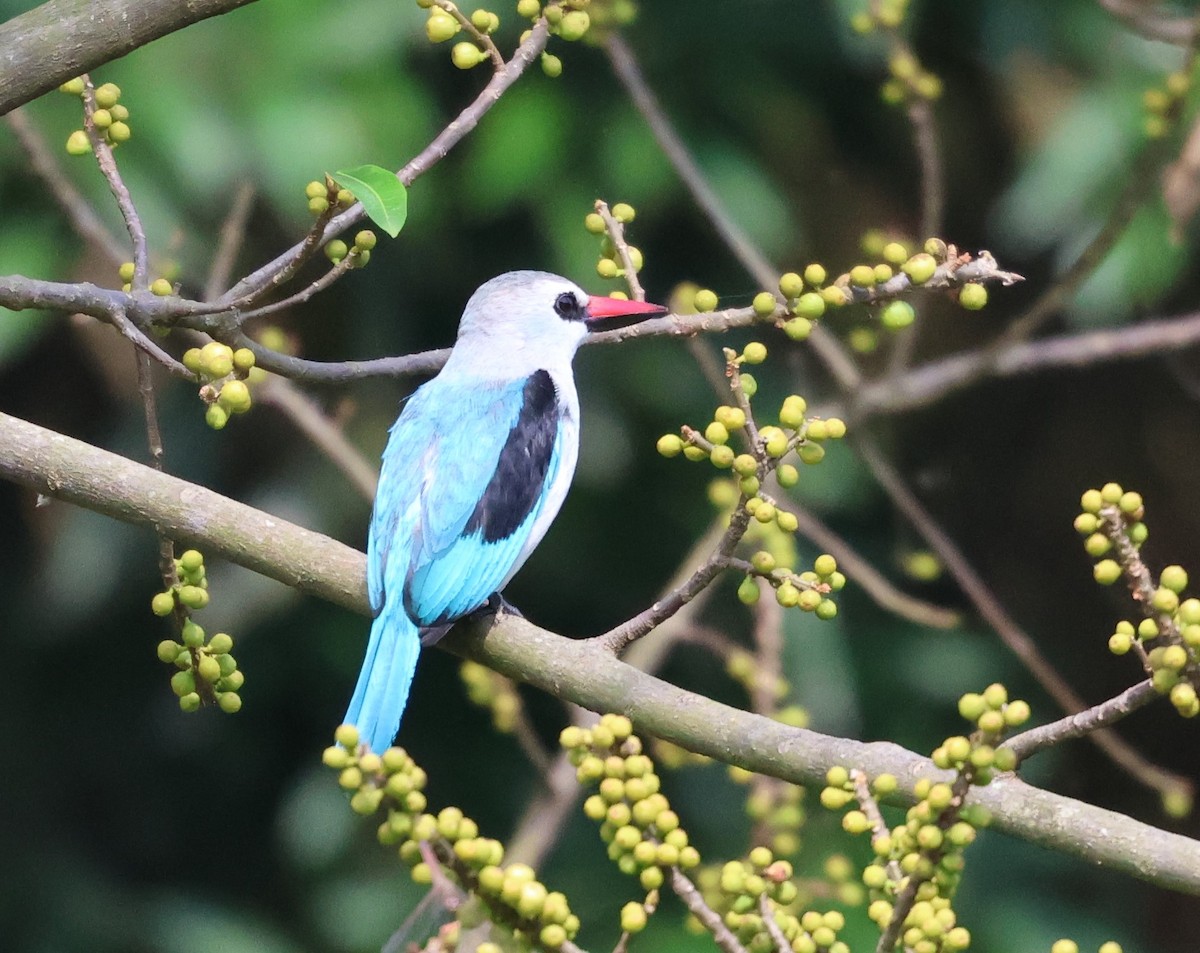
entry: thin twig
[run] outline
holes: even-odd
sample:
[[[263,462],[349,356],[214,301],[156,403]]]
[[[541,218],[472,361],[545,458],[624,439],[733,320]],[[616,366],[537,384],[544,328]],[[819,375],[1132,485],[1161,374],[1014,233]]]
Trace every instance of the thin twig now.
[[[134,274],[131,283],[134,290],[142,290],[148,287],[148,250],[145,232],[138,212],[116,163],[112,148],[104,138],[95,125],[93,117],[96,110],[95,90],[90,78],[84,73],[83,107],[84,115],[84,125],[99,167],[116,201],[132,243],[132,258],[134,265]]]
[[[766,893],[759,895],[759,911],[763,924],[775,947],[776,953],[791,953],[793,947],[783,932],[775,918],[775,911],[773,903]]]
[[[523,43],[519,46],[503,69],[496,72],[474,101],[435,136],[428,146],[397,173],[398,179],[406,186],[446,156],[453,147],[475,128],[481,118],[517,80],[544,49],[548,36],[548,27],[544,17],[536,23]],[[241,280],[219,300],[226,302],[236,300],[270,286],[274,275],[291,264],[301,251],[303,244],[295,246]],[[331,219],[321,239],[327,240],[361,220],[365,214],[360,202]]]
[[[860,435],[854,441],[856,449],[878,482],[910,524],[921,533],[976,609],[1004,643],[1022,662],[1039,684],[1063,711],[1071,714],[1083,711],[1088,707],[1042,654],[1035,643],[1010,615],[954,542],[919,501],[872,439]],[[1114,762],[1132,777],[1164,794],[1193,788],[1191,781],[1152,763],[1119,736],[1106,728],[1089,734],[1090,739]]]
[[[848,542],[835,532],[808,508],[791,499],[784,505],[777,501],[775,506],[793,514],[798,522],[797,533],[813,542],[822,550],[834,556],[840,568],[880,607],[896,615],[921,625],[942,629],[953,629],[962,623],[961,614],[956,611],[921,600],[897,588]],[[785,492],[772,481],[772,490],[778,493]]]
[[[214,300],[228,284],[239,252],[244,241],[246,227],[256,194],[254,186],[244,181],[237,189],[220,231],[216,250],[211,263],[203,294],[206,301]]]
[[[345,257],[302,290],[282,299],[253,309],[238,312],[238,323],[280,312],[299,304],[305,303],[320,292],[328,288],[358,264],[358,256],[348,253]]]
[[[639,614],[607,632],[587,640],[614,654],[620,654],[626,646],[650,632],[677,612],[710,584],[726,567],[727,561],[744,535],[751,517],[743,505],[738,505],[731,516],[729,525],[720,542],[702,566],[698,569],[680,586]]]
[[[650,89],[630,49],[621,36],[615,30],[605,38],[604,47],[616,76],[647,123],[658,144],[713,227],[741,264],[765,288],[773,288],[778,280],[779,273],[730,216],[694,160]],[[818,325],[808,339],[841,387],[851,389],[860,383],[861,374],[847,350],[830,334]]]
[[[271,376],[255,388],[255,399],[281,410],[298,428],[343,474],[359,493],[369,502],[373,500],[378,482],[378,470],[346,437],[344,431],[333,422],[312,399],[285,379]]]
[[[1004,743],[1003,747],[1012,749],[1022,761],[1042,750],[1069,739],[1078,738],[1115,723],[1132,713],[1164,697],[1147,679],[1135,684],[1118,695],[1084,711],[1069,715],[1054,722],[1029,729],[1013,736]]]
[[[696,919],[709,931],[717,945],[725,953],[747,953],[746,950],[724,923],[721,917],[705,903],[699,891],[687,876],[677,867],[671,867],[670,872],[670,885]]]
[[[117,267],[128,259],[128,252],[98,217],[89,202],[85,199],[62,169],[56,154],[47,144],[46,140],[31,123],[24,110],[18,109],[7,114],[5,118],[25,153],[30,166],[48,188],[78,234],[109,259]]]

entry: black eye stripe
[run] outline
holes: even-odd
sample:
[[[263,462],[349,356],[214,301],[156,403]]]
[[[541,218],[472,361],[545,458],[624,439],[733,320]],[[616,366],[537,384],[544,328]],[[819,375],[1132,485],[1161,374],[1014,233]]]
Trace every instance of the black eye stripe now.
[[[554,304],[554,311],[565,320],[577,320],[582,321],[586,316],[585,310],[575,295],[571,292],[563,292],[556,297]]]

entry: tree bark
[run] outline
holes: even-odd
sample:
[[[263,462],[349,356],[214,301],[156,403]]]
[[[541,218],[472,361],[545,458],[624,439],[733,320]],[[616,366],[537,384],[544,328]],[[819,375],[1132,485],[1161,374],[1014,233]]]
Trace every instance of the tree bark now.
[[[891,743],[866,743],[794,728],[696,695],[635,669],[588,640],[569,640],[508,614],[462,622],[439,645],[594,711],[626,713],[640,730],[719,760],[799,784],[819,786],[833,764],[898,777],[901,799],[910,801],[918,778],[945,776],[926,759]],[[152,526],[231,561],[362,614],[370,614],[365,585],[365,555],[338,542],[99,448],[0,413],[0,477],[128,522]],[[1184,893],[1200,895],[1200,843],[1096,806],[1032,787],[1011,775],[972,791],[971,799],[992,811],[993,828],[1031,842]]]
[[[51,0],[0,25],[0,116],[79,75],[122,56],[154,40],[196,22],[247,5],[255,0]]]

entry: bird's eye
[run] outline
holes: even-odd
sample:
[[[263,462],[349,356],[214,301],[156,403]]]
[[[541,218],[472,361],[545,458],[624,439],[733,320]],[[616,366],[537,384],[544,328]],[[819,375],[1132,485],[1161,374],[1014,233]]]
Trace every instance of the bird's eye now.
[[[557,296],[554,305],[555,312],[561,317],[567,320],[579,320],[583,318],[582,309],[578,300],[574,294],[570,292],[564,292]]]

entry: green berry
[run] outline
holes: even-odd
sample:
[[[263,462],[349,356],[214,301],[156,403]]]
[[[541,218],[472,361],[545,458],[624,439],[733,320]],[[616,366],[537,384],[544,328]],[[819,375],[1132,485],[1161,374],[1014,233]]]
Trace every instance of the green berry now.
[[[753,365],[761,364],[767,358],[767,347],[760,342],[749,342],[743,351],[742,358],[745,363]]]
[[[518,15],[526,19],[535,20],[541,15],[541,5],[539,0],[518,0],[517,7],[517,11]]]
[[[797,317],[786,321],[783,326],[784,333],[793,341],[803,341],[809,338],[813,329],[813,324],[811,320],[801,317]]]
[[[444,42],[452,38],[460,31],[461,27],[456,19],[440,9],[434,9],[430,14],[426,22],[426,33],[429,40],[434,43]]]
[[[694,294],[693,304],[697,312],[704,313],[714,311],[718,304],[718,297],[714,292],[708,289],[700,289]]]
[[[770,317],[774,312],[778,304],[777,300],[771,292],[764,291],[757,294],[752,301],[752,306],[757,315],[763,318]]]
[[[157,296],[164,297],[171,296],[174,292],[171,282],[164,278],[157,278],[151,283],[150,288],[151,293]]]
[[[218,396],[218,404],[231,414],[238,413],[243,413],[249,410],[251,405],[251,397],[249,389],[243,381],[235,379],[227,382],[222,386]]]
[[[804,275],[804,280],[810,285],[816,287],[824,284],[827,276],[826,270],[820,263],[812,263],[805,268]]]
[[[808,292],[801,295],[792,310],[797,317],[807,319],[811,321],[818,319],[823,315],[826,309],[826,301],[820,293],[814,292]]]
[[[1093,574],[1096,581],[1102,585],[1112,585],[1120,579],[1121,575],[1121,569],[1119,564],[1115,561],[1111,559],[1104,559],[1094,565]]]
[[[92,116],[93,124],[100,130],[106,129],[113,124],[113,118],[110,112],[106,109],[96,109]]]
[[[757,391],[757,380],[750,374],[746,373],[742,373],[740,378],[742,390],[746,397],[749,399],[754,397]]]
[[[543,73],[548,77],[553,79],[558,77],[562,74],[563,66],[561,59],[553,54],[542,52],[540,59],[540,63]]]
[[[978,283],[969,282],[963,285],[959,292],[958,299],[961,306],[968,310],[980,310],[986,305],[988,296],[986,287]]]
[[[309,198],[308,205],[309,212],[315,216],[319,216],[324,214],[329,210],[330,204],[325,195]]]
[[[152,598],[151,607],[153,613],[158,616],[163,617],[170,615],[174,611],[175,605],[175,598],[171,592],[159,592]]]
[[[800,275],[793,272],[789,272],[781,276],[779,282],[779,289],[781,294],[788,299],[794,299],[799,297],[803,292],[804,282]]]
[[[573,10],[564,14],[558,26],[559,35],[566,41],[575,41],[581,39],[587,31],[590,25],[590,16],[583,10]]]
[[[884,307],[880,314],[881,324],[886,328],[893,331],[898,331],[912,324],[915,319],[915,310],[907,301],[899,300],[893,300]]]
[[[620,273],[620,268],[614,259],[603,257],[598,260],[596,268],[598,275],[603,278],[610,279],[617,277]]]
[[[710,460],[713,465],[721,469],[728,469],[733,465],[735,458],[735,451],[731,448],[725,445],[714,446],[710,454]]]
[[[1186,571],[1181,566],[1175,565],[1164,567],[1160,579],[1160,585],[1177,594],[1182,592],[1187,587],[1188,581],[1188,576]]]
[[[228,714],[233,714],[240,710],[242,706],[242,701],[240,697],[236,692],[230,691],[219,693],[218,700],[218,705],[222,711]]]
[[[307,199],[320,198],[326,198],[328,193],[327,186],[322,182],[314,180],[308,183],[305,188],[305,194]]]
[[[205,421],[208,426],[215,430],[221,430],[227,425],[229,417],[228,411],[218,404],[212,404],[207,409],[205,415]]]
[[[924,284],[932,278],[937,268],[937,262],[932,255],[922,252],[913,256],[901,265],[901,269],[911,280],[915,284]]]
[[[117,103],[121,95],[121,90],[116,84],[110,83],[105,83],[95,89],[94,95],[97,106],[104,109],[109,109]]]
[[[60,92],[71,95],[81,95],[86,87],[82,77],[77,77],[70,80],[57,87]]]
[[[451,58],[454,65],[458,68],[464,70],[473,68],[487,58],[486,54],[471,41],[463,41],[454,45],[451,52]]]
[[[776,477],[780,485],[785,488],[789,488],[796,485],[799,479],[799,470],[794,466],[790,464],[780,464],[776,471]]]
[[[111,142],[116,143],[122,143],[128,141],[131,137],[131,130],[128,124],[122,121],[114,121],[108,129],[108,136]]]
[[[606,230],[606,226],[603,217],[598,213],[593,212],[588,214],[585,218],[584,222],[585,228],[589,233],[600,235],[604,234]]]
[[[629,203],[618,203],[612,206],[611,213],[616,220],[624,224],[628,224],[634,221],[636,215],[636,211]]]
[[[737,591],[738,598],[744,605],[754,605],[759,601],[760,595],[760,589],[757,581],[754,577],[748,576],[744,578]]]
[[[77,156],[89,154],[92,150],[91,143],[85,131],[81,130],[75,130],[68,138],[66,145],[66,150],[70,155]]]
[[[868,288],[873,286],[876,282],[876,277],[874,268],[868,265],[857,265],[850,270],[849,279],[851,284],[859,287]]]
[[[326,257],[335,263],[339,262],[347,256],[348,252],[348,248],[345,242],[339,239],[334,239],[326,244],[324,250]]]
[[[182,711],[188,713],[198,711],[201,706],[201,700],[199,695],[195,692],[191,692],[179,697],[179,706]]]
[[[232,357],[232,361],[234,368],[243,373],[247,372],[255,366],[256,360],[254,353],[251,349],[243,347],[234,351]]]
[[[677,456],[684,448],[684,444],[682,438],[674,434],[666,434],[659,438],[656,447],[658,453],[664,457],[669,458]]]

